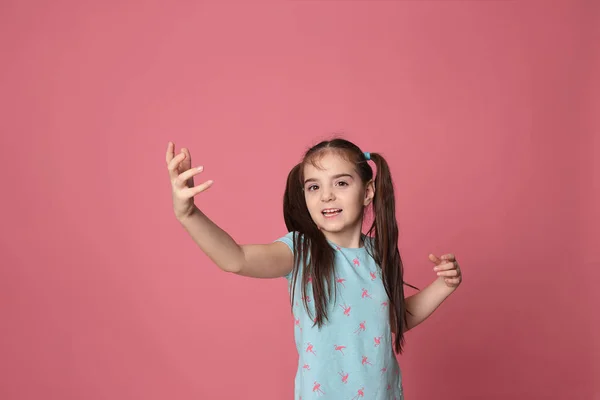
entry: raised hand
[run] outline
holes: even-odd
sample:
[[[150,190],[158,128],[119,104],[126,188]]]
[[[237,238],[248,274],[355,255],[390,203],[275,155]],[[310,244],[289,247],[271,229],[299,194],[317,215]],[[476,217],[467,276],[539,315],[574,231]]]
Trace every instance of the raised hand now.
[[[195,187],[193,177],[203,171],[203,166],[192,168],[191,156],[187,148],[183,148],[176,156],[174,150],[174,143],[169,142],[166,153],[166,161],[169,175],[172,187],[172,193],[174,213],[179,220],[192,214],[196,208],[194,202],[194,196],[208,189],[214,183],[211,179]]]
[[[437,272],[438,277],[442,278],[448,287],[455,288],[459,286],[462,281],[462,273],[460,269],[458,262],[453,254],[449,254],[443,255],[439,258],[430,253],[429,258],[436,266],[432,269]]]

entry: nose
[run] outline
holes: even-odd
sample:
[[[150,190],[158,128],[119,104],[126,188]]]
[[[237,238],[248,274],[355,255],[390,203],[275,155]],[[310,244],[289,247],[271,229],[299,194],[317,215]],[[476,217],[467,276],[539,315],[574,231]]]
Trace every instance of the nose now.
[[[327,187],[327,188],[324,187],[321,192],[321,201],[324,202],[334,200],[334,195],[333,190]]]

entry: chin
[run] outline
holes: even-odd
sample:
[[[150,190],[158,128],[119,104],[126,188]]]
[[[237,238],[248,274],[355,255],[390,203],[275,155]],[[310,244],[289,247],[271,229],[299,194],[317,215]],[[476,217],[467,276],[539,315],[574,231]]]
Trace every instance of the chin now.
[[[334,233],[342,232],[343,231],[349,227],[349,224],[348,224],[343,221],[338,221],[334,222],[330,221],[324,221],[321,225],[322,230],[323,230]]]

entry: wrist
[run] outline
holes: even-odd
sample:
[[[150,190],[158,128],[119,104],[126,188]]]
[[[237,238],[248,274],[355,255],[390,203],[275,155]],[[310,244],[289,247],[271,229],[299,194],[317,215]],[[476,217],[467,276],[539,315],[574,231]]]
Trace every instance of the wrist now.
[[[434,284],[441,293],[444,293],[445,297],[451,294],[456,290],[457,286],[448,286],[448,285],[445,281],[445,277],[439,276],[434,282]]]
[[[201,211],[195,206],[185,213],[180,215],[176,215],[177,220],[183,225],[184,225],[196,215]]]

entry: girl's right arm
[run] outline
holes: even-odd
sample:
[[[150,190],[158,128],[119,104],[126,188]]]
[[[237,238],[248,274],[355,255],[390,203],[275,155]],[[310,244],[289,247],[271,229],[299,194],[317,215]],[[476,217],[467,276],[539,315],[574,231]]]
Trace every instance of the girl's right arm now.
[[[238,245],[229,234],[219,227],[197,208],[194,203],[194,196],[206,190],[212,185],[212,181],[205,182],[197,186],[193,185],[193,176],[200,173],[202,168],[191,168],[191,157],[187,149],[182,149],[180,154],[174,156],[174,144],[169,142],[166,159],[171,180],[174,210],[176,217],[204,253],[222,270],[245,276],[261,278],[272,278],[285,276],[292,270],[293,262],[293,255],[287,245],[281,242],[266,244]]]
[[[197,208],[193,212],[179,221],[200,248],[218,267],[227,272],[235,273],[239,275],[258,278],[270,278],[283,277],[292,270],[293,256],[288,246],[280,241],[268,244],[238,245],[231,236],[219,227]]]

